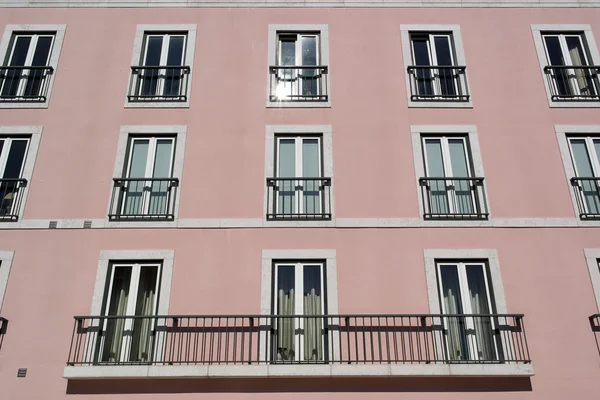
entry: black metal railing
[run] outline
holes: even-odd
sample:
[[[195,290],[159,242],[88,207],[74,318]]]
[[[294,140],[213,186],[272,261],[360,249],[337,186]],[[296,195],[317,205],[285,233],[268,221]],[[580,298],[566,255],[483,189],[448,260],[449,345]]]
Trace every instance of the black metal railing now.
[[[6,333],[8,324],[8,320],[2,317],[0,317],[0,350],[2,347],[2,345],[4,337]]]
[[[522,314],[458,315],[335,315],[287,316],[265,315],[177,316],[148,316],[126,317],[79,316],[75,318],[67,365],[117,365],[140,364],[169,365],[251,364],[317,364],[321,363],[356,364],[531,363]]]
[[[114,178],[109,213],[108,215],[110,220],[173,220],[175,213],[175,205],[179,180],[178,178]]]
[[[422,192],[424,219],[487,219],[489,215],[487,202],[485,194],[484,181],[484,177],[467,177],[463,178],[449,177],[427,177],[418,179]]]
[[[579,213],[579,217],[582,219],[596,219],[600,218],[600,177],[583,178],[575,177],[570,179]]]
[[[177,101],[182,102],[187,101],[188,84],[190,72],[190,66],[132,66],[130,80],[128,95],[129,102]]]
[[[14,221],[18,220],[23,201],[25,188],[27,185],[27,179],[0,179],[0,221]]]
[[[270,101],[292,102],[313,101],[328,101],[328,66],[269,66],[269,72],[270,80],[269,84],[270,90],[269,95]]]
[[[331,178],[324,177],[322,178],[267,178],[266,182],[267,188],[267,214],[266,216],[268,220],[328,220],[332,218],[331,205]]]
[[[408,66],[407,71],[409,76],[411,100],[414,101],[469,101],[470,96],[466,76],[466,66]]]
[[[600,66],[545,66],[544,71],[551,94],[552,101],[596,101],[600,100],[600,84],[598,75],[600,71]]]
[[[589,319],[592,331],[594,332],[597,349],[600,355],[600,314],[595,314],[591,316],[590,315]]]
[[[46,102],[50,83],[50,78],[54,71],[52,67],[48,66],[0,66],[0,102]]]

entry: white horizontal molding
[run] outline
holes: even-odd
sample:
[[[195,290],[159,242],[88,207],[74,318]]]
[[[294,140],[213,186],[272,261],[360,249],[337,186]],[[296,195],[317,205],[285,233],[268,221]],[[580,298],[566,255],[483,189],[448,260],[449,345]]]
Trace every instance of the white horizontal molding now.
[[[463,7],[492,8],[496,7],[509,8],[532,8],[559,7],[563,8],[598,7],[598,0],[520,0],[516,1],[506,0],[451,0],[447,1],[439,0],[325,0],[232,0],[228,1],[210,0],[131,0],[127,1],[115,0],[100,0],[96,1],[84,0],[4,0],[2,7],[61,7],[95,8],[102,7],[110,8],[131,7],[178,7],[245,8],[249,7],[264,8],[286,7],[335,8],[362,8],[367,7],[376,8],[407,8],[427,7],[452,8]]]
[[[446,376],[469,377],[521,377],[534,376],[533,364],[399,364],[351,365],[330,364],[324,365],[289,365],[230,365],[186,366],[68,366],[64,368],[63,377],[70,380],[111,379],[162,379],[201,378],[278,378],[282,377],[295,378],[318,377],[400,377],[404,376],[417,377],[442,377]]]

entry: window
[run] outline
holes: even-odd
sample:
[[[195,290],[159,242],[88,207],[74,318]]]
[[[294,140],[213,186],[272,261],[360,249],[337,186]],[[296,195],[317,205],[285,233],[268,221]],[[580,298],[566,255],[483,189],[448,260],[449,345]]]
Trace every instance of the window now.
[[[23,189],[27,184],[27,180],[23,178],[23,171],[30,141],[30,137],[18,137],[0,136],[0,219],[14,220],[18,218],[21,204],[23,200]]]
[[[459,25],[400,25],[403,57],[404,62],[408,103],[409,107],[472,107],[466,71],[466,62]]]
[[[278,316],[275,320],[275,349],[272,360],[278,361],[315,362],[323,361],[326,353],[323,349],[326,344],[323,327],[324,317],[303,317],[279,318],[283,316],[321,316],[326,314],[325,293],[325,283],[323,271],[323,263],[310,261],[298,262],[274,261],[273,314]]]
[[[328,56],[328,37],[327,26],[319,25],[269,25],[269,66],[268,105],[272,102],[280,106],[286,104],[302,103],[306,106],[319,106],[317,103],[325,103],[320,106],[329,106]]]
[[[126,107],[188,107],[191,87],[191,71],[194,58],[194,51],[196,31],[196,25],[138,25],[132,58],[131,71]]]
[[[157,307],[157,294],[159,290],[161,263],[139,263],[113,262],[110,267],[110,275],[106,289],[105,300],[102,316],[115,317],[102,320],[104,337],[97,340],[99,362],[112,363],[148,362],[152,353],[154,320],[150,318],[127,318],[134,316],[149,316],[156,315]]]
[[[47,108],[50,94],[67,25],[7,25],[0,46],[1,65],[0,70],[0,108]]]
[[[572,136],[567,138],[575,175],[571,180],[571,184],[574,190],[581,218],[596,218],[600,217],[600,137],[584,136]]]
[[[474,178],[468,138],[463,136],[422,136],[422,143],[424,167],[426,177],[419,179],[425,201],[425,218],[487,218],[487,212],[483,211],[481,186],[483,185],[483,178]]]
[[[424,100],[460,100],[465,101],[470,98],[466,91],[465,66],[457,66],[452,33],[448,32],[415,32],[410,34],[412,57],[412,65],[408,67],[408,72],[411,77],[411,99],[415,101]]]
[[[7,285],[10,271],[13,259],[14,253],[13,251],[0,251],[0,310],[1,312],[5,292]]]

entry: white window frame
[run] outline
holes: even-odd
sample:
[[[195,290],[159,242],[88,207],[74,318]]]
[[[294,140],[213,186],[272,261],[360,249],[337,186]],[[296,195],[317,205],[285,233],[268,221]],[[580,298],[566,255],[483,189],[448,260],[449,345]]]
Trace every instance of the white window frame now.
[[[413,101],[411,98],[410,88],[411,86],[410,77],[407,72],[408,68],[413,62],[413,48],[411,36],[412,33],[428,33],[434,36],[438,34],[447,35],[450,31],[451,40],[450,44],[453,48],[454,52],[453,57],[454,64],[458,66],[467,66],[461,32],[459,25],[417,24],[400,24],[400,34],[404,67],[403,73],[405,77],[405,85],[408,107],[421,108],[472,108],[473,106],[471,93],[468,101]],[[465,81],[469,89],[470,87],[468,69],[465,73]]]
[[[0,126],[0,136],[15,138],[19,137],[23,138],[27,137],[29,141],[25,156],[25,158],[21,172],[21,178],[27,180],[27,185],[21,188],[21,198],[20,207],[17,221],[0,221],[0,225],[7,224],[18,225],[22,222],[30,187],[32,183],[31,181],[36,160],[41,139],[43,127],[39,126]]]
[[[335,226],[335,199],[334,194],[335,185],[333,165],[333,156],[332,129],[331,125],[267,125],[265,133],[265,165],[263,203],[263,225],[269,225],[285,227],[328,227]],[[268,197],[268,188],[266,184],[266,180],[274,176],[275,168],[275,147],[279,137],[283,137],[302,136],[319,136],[321,141],[320,152],[321,172],[323,177],[331,177],[330,195],[332,220],[322,221],[270,221],[265,218],[268,211],[267,199]]]
[[[27,140],[23,163],[20,170],[19,175],[20,179],[22,177],[25,166],[29,152],[29,150],[31,143],[31,138],[26,136],[12,136],[4,137],[0,135],[0,141],[4,141],[4,145],[0,151],[0,180],[5,172],[6,165],[12,144],[12,140]],[[15,207],[19,205],[19,203],[14,203],[10,206],[12,211]],[[20,191],[24,191],[27,185],[20,187]]]
[[[577,219],[578,226],[600,226],[600,220],[581,220],[578,215],[579,213],[576,197],[570,182],[571,178],[577,177],[572,157],[569,139],[572,135],[580,137],[587,136],[595,136],[600,138],[600,125],[554,125],[559,149],[562,161],[566,179],[566,188],[571,199],[573,216]]]
[[[67,25],[11,25],[6,26],[4,33],[0,42],[0,57],[4,58],[9,50],[13,35],[24,34],[36,34],[39,32],[54,32],[54,38],[47,65],[53,68],[53,73],[49,75],[48,90],[45,102],[0,102],[0,109],[5,108],[9,109],[20,108],[48,108],[49,104],[55,77],[58,72],[58,63],[63,43]]]
[[[167,35],[172,34],[176,35],[185,34],[184,58],[182,63],[190,67],[190,72],[187,81],[187,86],[186,101],[155,101],[129,102],[126,92],[124,107],[127,108],[189,108],[190,104],[190,99],[194,69],[195,52],[197,28],[197,24],[138,24],[136,28],[136,32],[131,60],[131,66],[140,66],[145,58],[141,54],[146,52],[145,39],[146,35]],[[127,69],[127,76],[126,91],[128,93],[131,75],[131,69]],[[160,57],[166,57],[164,50]],[[164,48],[166,40],[162,42]]]
[[[293,260],[300,263],[316,263],[324,261],[322,273],[325,279],[321,281],[322,285],[325,282],[327,289],[324,298],[327,308],[326,313],[329,315],[336,315],[339,313],[338,308],[338,282],[337,273],[336,250],[332,249],[316,249],[286,250],[283,249],[279,250],[262,250],[261,287],[261,315],[270,316],[273,312],[273,306],[274,284],[273,286],[274,273],[273,268],[277,261]],[[339,359],[339,337],[331,332],[327,342],[331,344],[327,350],[329,352],[328,359],[333,360]],[[261,331],[260,335],[259,360],[267,360],[269,350],[266,345],[268,332]],[[329,375],[329,370],[322,375]],[[261,323],[265,323],[266,318]]]
[[[596,304],[597,311],[600,312],[600,249],[596,248],[585,248],[584,253],[586,260],[589,272]]]
[[[0,251],[0,311],[1,312],[2,308],[3,302],[5,295],[11,268],[14,256],[14,251]],[[3,315],[0,313],[0,317]]]
[[[130,136],[141,136],[148,137],[155,136],[174,137],[175,145],[172,151],[172,169],[171,177],[179,179],[178,191],[173,208],[174,212],[174,217],[173,221],[110,221],[108,215],[111,211],[111,196],[113,188],[113,182],[111,178],[108,203],[105,222],[105,227],[176,227],[179,219],[179,209],[182,187],[182,178],[187,130],[187,126],[179,126],[175,125],[163,126],[158,125],[154,126],[138,125],[133,126],[121,126],[117,148],[115,163],[113,170],[113,178],[122,178],[125,170],[125,163],[130,163],[127,157],[129,149]]]
[[[269,24],[268,29],[268,53],[267,66],[279,65],[279,49],[280,43],[279,38],[279,34],[286,33],[302,35],[304,32],[308,35],[317,35],[318,39],[317,43],[318,49],[318,60],[321,65],[330,67],[329,48],[329,29],[327,24]],[[328,101],[317,101],[279,102],[270,100],[270,84],[271,80],[270,71],[267,71],[266,100],[266,108],[327,108],[331,107],[330,70],[327,79],[327,87]],[[297,45],[297,52],[300,50]]]
[[[541,77],[546,91],[549,107],[554,108],[587,108],[600,107],[600,101],[553,101],[551,97],[551,92],[544,69],[548,65],[546,47],[544,42],[543,35],[555,33],[557,34],[576,33],[584,37],[584,44],[588,45],[586,56],[592,58],[587,60],[589,65],[600,65],[600,54],[593,35],[591,25],[587,24],[532,24],[531,28],[541,73]]]
[[[487,192],[487,186],[484,182],[483,191],[487,204],[489,216],[487,220],[459,220],[453,221],[431,220],[424,220],[423,216],[424,212],[423,205],[424,201],[419,179],[426,176],[423,141],[422,137],[463,136],[468,142],[468,148],[470,151],[469,165],[471,174],[475,177],[485,177],[481,153],[478,138],[477,127],[473,125],[411,125],[411,135],[415,172],[416,174],[415,179],[418,196],[419,217],[423,226],[492,226],[492,220],[490,199]]]

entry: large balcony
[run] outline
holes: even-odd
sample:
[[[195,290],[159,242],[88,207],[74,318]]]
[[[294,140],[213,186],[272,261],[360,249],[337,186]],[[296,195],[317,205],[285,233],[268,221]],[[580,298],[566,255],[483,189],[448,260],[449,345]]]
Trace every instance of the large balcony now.
[[[32,103],[34,102],[40,103],[46,102],[50,83],[50,78],[54,71],[52,67],[46,66],[0,66],[0,102],[26,102]]]
[[[580,218],[583,219],[600,219],[600,178],[596,177],[586,178],[577,177],[571,178],[571,182]]]
[[[0,221],[17,221],[19,217],[23,201],[24,193],[27,183],[27,179],[0,179]]]
[[[109,213],[108,215],[110,220],[135,220],[139,221],[148,220],[173,220],[175,215],[175,208],[177,192],[179,182],[179,178],[114,178]]]
[[[484,177],[478,177],[458,178],[452,177],[426,177],[418,179],[422,191],[423,211],[423,219],[468,220],[486,220],[489,214],[484,185]]]
[[[266,219],[271,220],[330,220],[332,216],[331,207],[331,178],[327,177],[319,178],[277,178],[275,177],[266,179],[267,191],[267,210]]]
[[[600,101],[600,84],[598,75],[600,71],[600,66],[546,66],[544,70],[551,95],[552,101]]]
[[[132,66],[128,94],[128,102],[183,102],[187,101],[188,86],[190,71],[190,66]]]
[[[411,101],[464,102],[469,101],[470,97],[466,76],[466,66],[413,66],[407,67],[407,72],[409,76]]]
[[[260,315],[110,317],[94,316],[76,317],[64,376],[70,379],[83,379],[125,377],[171,377],[194,376],[200,377],[299,376],[433,376],[529,376],[533,374],[522,315],[329,315],[295,316]]]
[[[272,102],[325,102],[329,100],[328,85],[328,66],[269,66],[269,100]]]

